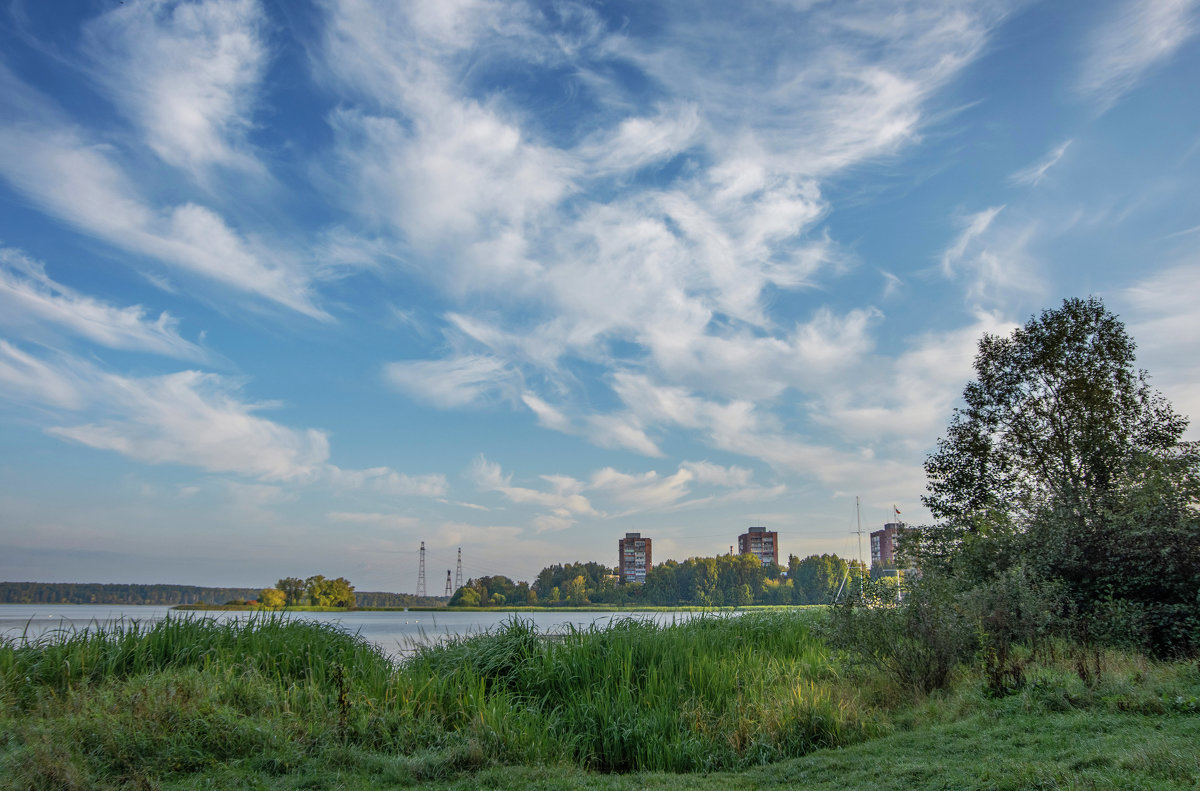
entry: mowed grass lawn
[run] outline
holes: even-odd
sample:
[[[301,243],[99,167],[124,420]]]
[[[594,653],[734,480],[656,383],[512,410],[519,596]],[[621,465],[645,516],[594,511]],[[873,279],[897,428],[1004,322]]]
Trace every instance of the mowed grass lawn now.
[[[30,646],[0,645],[0,789],[374,789],[415,787],[466,789],[812,788],[816,789],[1099,788],[1200,789],[1200,668],[1193,662],[1163,663],[1116,653],[1095,654],[1086,680],[1074,670],[1069,648],[1028,668],[1025,685],[1008,697],[989,698],[980,680],[964,670],[949,690],[923,697],[846,663],[826,649],[811,613],[772,612],[704,619],[667,627],[626,620],[548,640],[518,620],[498,631],[428,648],[398,668],[367,644],[322,625],[269,619],[226,624],[188,619],[103,634],[76,634]]]

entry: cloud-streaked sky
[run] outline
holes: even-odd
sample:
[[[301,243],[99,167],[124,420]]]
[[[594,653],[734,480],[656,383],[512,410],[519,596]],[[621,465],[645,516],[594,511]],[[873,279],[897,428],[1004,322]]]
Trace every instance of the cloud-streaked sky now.
[[[461,545],[466,576],[497,573],[528,580],[547,563],[615,559],[617,537],[632,529],[653,537],[656,560],[721,553],[751,523],[779,530],[782,553],[856,552],[854,497],[861,496],[864,527],[875,528],[896,504],[906,519],[922,522],[923,463],[959,399],[980,334],[1007,330],[1065,297],[1097,294],[1127,322],[1154,383],[1185,413],[1200,416],[1200,1],[1095,2],[722,2],[125,0],[10,1],[0,11],[0,579],[266,585],[285,575],[348,576],[361,590],[415,590],[418,543],[426,542],[429,592],[438,593]]]

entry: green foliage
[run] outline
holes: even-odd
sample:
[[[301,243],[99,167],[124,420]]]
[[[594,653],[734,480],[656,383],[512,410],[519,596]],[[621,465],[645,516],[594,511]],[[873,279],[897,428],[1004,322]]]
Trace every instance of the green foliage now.
[[[235,600],[249,601],[260,597],[261,589],[243,588],[218,588],[162,584],[147,585],[127,584],[0,582],[0,604],[125,604],[169,606],[224,602]],[[408,594],[354,591],[356,607],[431,607],[444,605],[445,597],[418,597]],[[284,592],[288,606],[300,606],[308,603],[303,579],[289,577],[279,581],[274,588]]]
[[[296,577],[286,577],[278,581],[276,587],[285,594],[286,604],[292,606],[300,605],[306,603],[307,598],[305,581]]]
[[[928,579],[908,586],[902,601],[896,599],[894,587],[866,581],[863,598],[853,597],[832,608],[826,634],[830,644],[846,652],[853,661],[869,666],[874,672],[883,672],[905,687],[927,693],[947,686],[955,669],[975,656],[980,643],[975,620],[963,607],[955,589],[939,580]]]
[[[267,608],[276,609],[284,607],[287,602],[286,594],[282,591],[276,588],[270,588],[261,591],[258,598],[260,605]]]
[[[469,579],[465,585],[457,590],[451,598],[449,606],[471,607],[486,606],[523,606],[529,603],[529,584],[522,582],[518,583],[505,576],[498,575]]]
[[[497,732],[509,718],[532,717],[549,741],[530,744],[499,743],[495,747],[502,755],[518,746],[539,755],[567,756],[581,765],[603,771],[651,769],[690,771],[749,765],[809,751],[818,746],[844,744],[875,732],[870,722],[850,699],[842,698],[822,681],[830,678],[824,652],[809,631],[807,616],[795,613],[770,613],[728,618],[703,617],[670,627],[632,619],[615,619],[606,626],[571,631],[561,638],[546,639],[528,622],[513,620],[494,633],[457,639],[422,651],[410,662],[409,672],[425,677],[452,679],[459,689],[474,690],[493,704],[480,714]]]
[[[397,666],[369,645],[330,626],[265,617],[222,623],[201,619],[168,619],[150,627],[124,626],[108,631],[60,634],[25,645],[0,645],[0,717],[12,726],[7,744],[0,744],[0,771],[55,787],[48,769],[36,769],[45,744],[53,745],[54,778],[76,778],[81,788],[123,785],[136,775],[147,785],[218,764],[239,764],[270,777],[333,748],[413,756],[433,750],[445,772],[489,762],[556,763],[564,760],[605,771],[651,769],[683,771],[741,767],[856,741],[879,731],[875,722],[829,674],[826,654],[801,613],[764,613],[732,618],[703,617],[674,627],[627,619],[549,639],[527,622],[512,620],[496,631],[423,647],[406,663]]]
[[[35,789],[218,788],[247,789],[440,787],[445,788],[941,788],[1114,787],[1193,788],[1200,769],[1194,746],[1200,735],[1200,669],[1193,662],[1161,663],[1118,651],[1087,650],[1088,677],[1077,673],[1078,647],[1052,640],[1026,667],[1026,684],[1002,698],[991,697],[975,675],[936,697],[901,695],[878,707],[887,679],[848,673],[813,635],[822,610],[701,619],[670,627],[625,619],[555,637],[540,634],[528,623],[514,619],[492,633],[427,646],[399,666],[366,643],[327,625],[257,616],[249,623],[172,619],[153,626],[55,635],[24,647],[0,641],[0,791]]]
[[[827,603],[843,577],[847,563],[831,555],[797,562],[806,570],[808,561],[818,562],[826,572],[822,580],[836,576],[831,585],[813,583],[813,594],[797,596],[791,579],[785,578],[781,566],[765,566],[753,555],[722,555],[708,558],[693,557],[683,562],[668,560],[649,568],[644,584],[618,584],[614,569],[593,562],[549,565],[540,572],[532,586],[514,582],[506,577],[484,577],[470,580],[450,601],[451,606],[487,606],[496,604],[495,595],[501,593],[507,606],[537,605],[554,606],[582,606],[601,604],[624,606],[670,607],[677,606],[719,607]]]
[[[315,575],[306,579],[304,585],[304,596],[311,605],[323,607],[354,607],[356,602],[354,587],[345,578],[327,579],[322,575]]]
[[[218,588],[157,584],[152,585],[130,584],[11,582],[0,582],[0,604],[122,604],[167,606],[205,602],[223,602],[234,599],[250,600],[257,597],[259,590],[250,588]]]
[[[1065,300],[1061,309],[1045,311],[1008,337],[984,336],[975,363],[977,379],[968,384],[946,435],[928,460],[929,494],[924,500],[941,524],[916,531],[909,548],[925,573],[956,581],[963,591],[989,586],[1017,567],[1031,585],[1057,586],[1060,623],[1075,639],[1136,646],[1160,655],[1200,652],[1200,619],[1197,596],[1200,581],[1200,448],[1180,440],[1188,423],[1147,383],[1147,374],[1134,368],[1134,344],[1119,320],[1094,298]]]
[[[839,589],[850,574],[850,566],[847,561],[831,554],[811,555],[802,561],[794,556],[789,557],[789,577],[793,583],[793,602],[797,604],[827,604],[833,602]]]
[[[638,591],[639,600],[647,605],[662,606],[688,605],[709,607],[791,603],[791,581],[782,578],[783,568],[773,565],[763,566],[757,556],[746,554],[691,558],[681,563],[669,560],[653,567],[647,573],[645,584]]]
[[[1143,456],[1175,458],[1188,420],[1174,413],[1169,404],[1148,385],[1146,372],[1134,369],[1134,344],[1119,319],[1094,298],[1065,300],[1060,309],[1044,311],[1007,337],[984,335],[974,362],[977,378],[964,389],[965,406],[956,410],[947,433],[926,463],[930,493],[923,499],[935,517],[967,526],[992,511],[1026,513],[1052,502],[1079,515],[1096,512],[1130,475],[1130,464]]]
[[[606,579],[615,573],[615,569],[596,562],[575,562],[566,564],[556,564],[542,568],[531,587],[540,598],[548,598],[553,588],[559,588],[561,598],[570,598],[566,591],[570,583],[580,577],[583,578],[583,598],[594,601],[605,601],[611,598],[600,595],[602,591],[611,590],[615,587],[610,583],[606,584]]]

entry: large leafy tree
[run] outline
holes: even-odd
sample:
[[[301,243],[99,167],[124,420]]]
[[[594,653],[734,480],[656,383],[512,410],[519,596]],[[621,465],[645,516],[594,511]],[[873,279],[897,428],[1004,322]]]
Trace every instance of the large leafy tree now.
[[[935,517],[973,531],[993,521],[1025,516],[1050,503],[1082,516],[1099,508],[1132,477],[1144,458],[1167,458],[1186,448],[1180,441],[1188,422],[1148,385],[1146,372],[1135,369],[1135,345],[1121,321],[1094,298],[1065,300],[1061,308],[1045,311],[1008,336],[984,335],[974,365],[977,378],[963,390],[964,407],[956,409],[947,432],[927,461],[928,495],[922,499]]]
[[[286,577],[278,581],[276,588],[284,593],[287,605],[298,605],[304,602],[305,594],[305,581],[296,577]]]
[[[926,465],[929,481],[925,503],[942,524],[920,532],[915,543],[920,565],[928,572],[950,572],[968,586],[985,585],[1014,569],[1029,578],[1060,587],[1083,634],[1133,643],[1158,653],[1200,650],[1200,456],[1196,444],[1182,441],[1188,421],[1148,384],[1146,373],[1135,368],[1135,345],[1121,321],[1097,299],[1067,299],[1059,309],[1044,311],[1007,337],[988,335],[981,340],[975,362],[976,377],[964,390],[964,402]]]

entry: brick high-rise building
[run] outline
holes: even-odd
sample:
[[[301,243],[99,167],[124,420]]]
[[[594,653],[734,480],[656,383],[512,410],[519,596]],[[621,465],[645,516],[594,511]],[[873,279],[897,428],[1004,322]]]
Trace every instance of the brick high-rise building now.
[[[624,583],[631,582],[644,583],[648,572],[652,566],[652,540],[648,538],[643,538],[640,533],[631,532],[619,541],[619,559],[618,566],[620,582]]]
[[[895,553],[897,540],[907,527],[902,522],[885,523],[883,529],[870,533],[871,551],[871,561],[872,565],[894,566],[896,562]]]
[[[738,536],[738,554],[752,554],[758,557],[762,566],[778,565],[778,551],[777,532],[768,530],[762,526],[748,527],[747,532]]]

